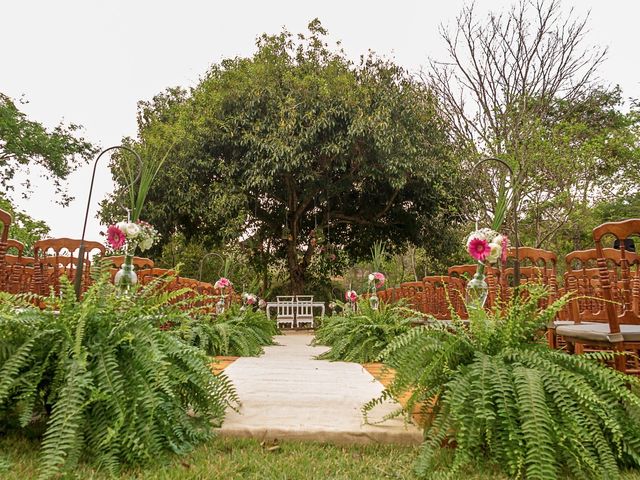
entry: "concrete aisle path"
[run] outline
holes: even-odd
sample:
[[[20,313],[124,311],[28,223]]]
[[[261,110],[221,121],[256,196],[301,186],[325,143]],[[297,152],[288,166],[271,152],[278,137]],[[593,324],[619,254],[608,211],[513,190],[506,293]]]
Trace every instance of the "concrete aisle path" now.
[[[313,335],[292,333],[274,338],[279,345],[264,348],[266,353],[260,357],[245,357],[237,360],[224,370],[236,387],[242,406],[239,413],[229,410],[220,432],[224,435],[247,437],[270,440],[281,439],[312,440],[346,444],[357,443],[383,443],[416,444],[422,442],[422,434],[414,425],[405,425],[402,418],[396,418],[377,425],[364,425],[361,413],[362,406],[382,392],[383,386],[368,373],[360,364],[315,360],[316,356],[325,351],[327,347],[311,347]],[[398,408],[399,404],[390,402],[374,408],[369,421],[379,420],[386,414]]]

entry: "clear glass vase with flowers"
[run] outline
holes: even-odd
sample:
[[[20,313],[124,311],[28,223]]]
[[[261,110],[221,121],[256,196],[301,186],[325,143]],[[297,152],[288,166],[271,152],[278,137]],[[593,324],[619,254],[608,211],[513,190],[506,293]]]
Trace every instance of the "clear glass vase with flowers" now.
[[[225,277],[221,277],[214,283],[214,288],[220,290],[220,297],[216,305],[216,314],[219,315],[225,312],[226,306],[225,293],[225,289],[232,287],[232,283]]]
[[[159,237],[157,230],[153,226],[146,222],[139,220],[135,222],[129,221],[122,221],[108,227],[107,232],[107,243],[113,252],[124,254],[124,261],[115,276],[114,281],[115,285],[119,287],[122,292],[130,292],[132,287],[136,285],[138,280],[133,265],[133,258],[137,249],[143,252],[150,249],[157,241]]]
[[[377,295],[377,290],[383,286],[386,280],[385,274],[378,272],[374,272],[368,275],[368,279],[370,295],[369,298],[369,304],[373,310],[378,310],[379,306],[379,299]]]

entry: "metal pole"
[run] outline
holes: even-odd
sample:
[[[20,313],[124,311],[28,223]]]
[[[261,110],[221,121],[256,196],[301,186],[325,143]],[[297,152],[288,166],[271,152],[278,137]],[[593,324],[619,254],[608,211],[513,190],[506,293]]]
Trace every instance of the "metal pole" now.
[[[225,260],[223,256],[216,252],[212,252],[205,254],[202,258],[200,264],[198,281],[199,280],[200,282],[202,279],[202,275],[203,267],[205,259],[211,256],[216,256],[220,258],[224,265],[224,260]]]
[[[472,167],[471,172],[472,174],[481,164],[492,161],[497,162],[506,168],[509,172],[512,185],[511,189],[513,193],[512,200],[513,219],[514,227],[515,260],[514,261],[514,281],[517,288],[520,284],[520,268],[519,249],[518,226],[518,216],[517,212],[518,204],[518,195],[517,184],[515,180],[515,176],[513,170],[510,165],[503,160],[493,157],[489,157],[479,161]]]
[[[130,148],[125,146],[112,146],[99,153],[94,163],[90,186],[85,215],[81,239],[79,249],[74,282],[74,285],[76,297],[79,301],[81,295],[83,268],[84,264],[83,260],[84,254],[84,242],[90,207],[92,194],[97,166],[99,160],[105,153],[112,150],[121,149],[130,152],[135,156],[140,168],[137,176],[129,187],[132,188],[141,176],[142,170],[142,162],[141,158],[137,152]]]

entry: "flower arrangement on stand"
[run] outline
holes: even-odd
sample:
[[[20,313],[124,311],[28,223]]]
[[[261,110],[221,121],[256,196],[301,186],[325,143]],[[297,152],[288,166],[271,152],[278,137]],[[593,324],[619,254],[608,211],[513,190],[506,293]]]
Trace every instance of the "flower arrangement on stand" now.
[[[243,304],[241,308],[241,312],[247,310],[247,308],[252,308],[258,301],[258,299],[256,295],[252,293],[243,292],[242,296],[242,300]]]
[[[120,252],[126,257],[120,269],[116,274],[114,282],[120,288],[122,292],[129,292],[133,286],[137,284],[137,276],[134,270],[133,263],[133,259],[136,249],[140,249],[141,252],[150,249],[157,241],[159,237],[159,233],[153,226],[146,222],[142,221],[133,222],[131,221],[122,221],[108,227],[107,232],[107,243],[114,252]]]
[[[347,311],[350,312],[355,312],[356,310],[358,295],[356,291],[351,289],[345,292],[345,299],[347,303]]]
[[[471,280],[467,283],[466,292],[466,303],[468,308],[475,309],[482,309],[486,301],[488,294],[488,286],[486,282],[485,269],[486,264],[494,264],[500,261],[504,264],[506,260],[508,244],[508,238],[492,229],[486,228],[482,228],[471,233],[467,240],[467,250],[470,255],[478,264],[476,272]]]
[[[368,275],[369,290],[371,293],[369,300],[370,305],[373,310],[378,310],[379,306],[379,299],[377,295],[377,289],[381,288],[385,284],[386,279],[383,273],[378,272],[374,272]]]
[[[220,277],[215,283],[213,287],[220,290],[220,298],[216,305],[216,314],[220,315],[220,314],[224,313],[226,305],[225,302],[225,289],[232,287],[232,283],[226,277]]]

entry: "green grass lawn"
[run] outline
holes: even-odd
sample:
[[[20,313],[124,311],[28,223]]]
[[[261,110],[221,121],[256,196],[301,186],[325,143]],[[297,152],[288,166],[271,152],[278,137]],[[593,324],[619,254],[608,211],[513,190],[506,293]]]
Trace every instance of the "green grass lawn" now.
[[[119,479],[152,479],[181,480],[185,479],[266,480],[284,480],[313,479],[330,480],[413,479],[412,465],[417,455],[417,447],[384,446],[380,445],[344,447],[312,443],[284,442],[278,445],[270,444],[262,445],[257,440],[217,438],[184,457],[168,455],[164,461],[152,464],[143,470],[123,471]],[[19,437],[11,436],[0,439],[0,478],[8,480],[24,480],[35,478],[37,472],[38,444]],[[66,475],[65,479],[100,480],[110,478],[106,473],[82,466],[71,475]]]
[[[118,479],[197,480],[353,480],[416,479],[412,468],[419,448],[382,445],[356,446],[346,447],[313,443],[289,442],[262,444],[256,440],[217,438],[186,456],[182,457],[168,455],[165,459],[149,465],[144,469],[131,470],[122,472]],[[38,443],[11,435],[0,439],[0,478],[8,480],[25,480],[35,478],[37,473]],[[81,466],[74,473],[61,477],[65,479],[105,480],[111,477],[86,466]],[[477,470],[465,473],[464,480],[508,480],[488,467],[479,466]],[[623,480],[640,480],[640,473],[632,472],[623,475]],[[450,455],[443,455],[441,460],[444,466],[450,459]]]

